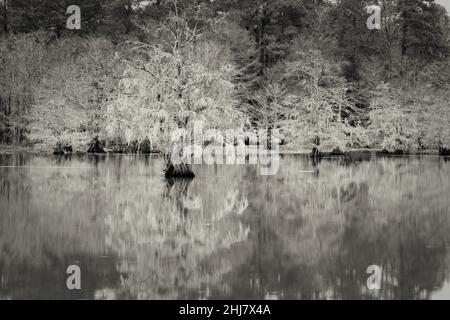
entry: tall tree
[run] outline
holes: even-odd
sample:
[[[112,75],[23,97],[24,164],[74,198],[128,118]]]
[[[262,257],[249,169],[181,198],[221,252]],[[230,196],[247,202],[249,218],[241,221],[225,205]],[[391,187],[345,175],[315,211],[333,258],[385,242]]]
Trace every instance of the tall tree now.
[[[85,32],[95,30],[97,22],[101,15],[102,7],[102,0],[36,0],[32,1],[24,0],[16,0],[11,2],[9,8],[11,12],[10,17],[14,15],[14,19],[10,19],[10,24],[13,28],[15,32],[27,32],[39,30],[39,29],[56,32],[59,37],[66,27],[67,17],[68,19],[67,10],[70,5],[78,5],[81,9],[81,16],[82,30]]]
[[[369,53],[368,41],[372,38],[370,32],[367,27],[366,2],[358,0],[342,0],[335,9],[334,13],[335,25],[335,33],[337,38],[340,54],[346,59],[347,63],[345,69],[346,78],[351,81],[360,79],[359,69],[360,69],[363,57]]]
[[[130,72],[139,74],[128,79],[123,83],[129,88],[146,83],[145,93],[134,97],[142,103],[131,103],[136,106],[130,110],[137,115],[133,118],[144,119],[139,133],[134,122],[128,132],[129,140],[138,137],[151,139],[155,135],[149,133],[163,129],[161,140],[167,141],[160,146],[166,158],[166,176],[193,176],[190,165],[173,163],[172,158],[172,151],[184,147],[177,141],[170,141],[170,136],[174,128],[190,129],[191,122],[200,116],[211,122],[214,127],[226,126],[226,124],[242,117],[234,110],[228,109],[235,105],[233,87],[230,81],[234,75],[234,67],[222,60],[218,67],[217,63],[218,49],[213,41],[204,43],[201,38],[205,33],[203,11],[200,3],[177,0],[164,0],[160,5],[170,9],[170,13],[155,28],[154,24],[137,26],[146,34],[141,40],[127,41],[129,50],[125,51],[124,60],[130,67]],[[117,110],[129,109],[127,103],[131,99],[124,95],[120,95]],[[155,119],[160,119],[164,126],[147,121],[148,117]]]
[[[313,9],[313,4],[318,5],[323,1],[316,1],[308,0],[304,1],[286,0],[225,0],[223,1],[212,2],[212,6],[216,12],[228,11],[234,16],[239,17],[239,24],[251,33],[255,40],[258,53],[258,58],[260,65],[260,74],[263,75],[265,70],[279,60],[286,57],[288,53],[289,42],[292,38],[301,28],[311,25],[311,17],[310,13]]]
[[[401,17],[402,28],[401,35],[401,45],[402,73],[407,59],[418,61],[420,65],[431,62],[435,59],[441,59],[448,54],[448,48],[445,37],[445,32],[441,27],[441,22],[446,15],[445,9],[437,4],[432,0],[428,1],[414,0],[399,0],[399,9]]]
[[[9,0],[0,0],[1,7],[0,8],[0,18],[2,22],[3,26],[3,31],[6,33],[8,33],[9,27]]]

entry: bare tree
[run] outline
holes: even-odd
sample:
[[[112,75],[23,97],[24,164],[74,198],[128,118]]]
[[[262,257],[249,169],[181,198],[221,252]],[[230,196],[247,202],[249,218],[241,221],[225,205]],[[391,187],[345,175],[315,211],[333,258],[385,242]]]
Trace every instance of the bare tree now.
[[[136,24],[151,41],[136,40],[125,43],[136,56],[124,60],[135,69],[141,71],[156,82],[159,88],[157,95],[157,101],[164,105],[164,110],[168,112],[173,121],[181,128],[187,128],[195,113],[189,94],[199,86],[203,80],[201,74],[194,72],[188,62],[188,58],[204,29],[199,26],[200,10],[198,5],[179,0],[167,0],[157,3],[169,11],[166,18],[161,21],[154,32],[150,26]],[[163,151],[166,161],[165,175],[193,177],[193,173],[189,165],[183,164],[175,166],[170,159],[171,151],[177,147],[168,142]]]

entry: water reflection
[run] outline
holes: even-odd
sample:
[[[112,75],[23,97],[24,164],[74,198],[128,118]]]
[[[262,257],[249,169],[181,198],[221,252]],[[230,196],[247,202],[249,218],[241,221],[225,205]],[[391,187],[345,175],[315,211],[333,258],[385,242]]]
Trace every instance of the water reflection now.
[[[450,239],[449,162],[435,157],[379,158],[350,163],[329,159],[314,163],[305,157],[283,156],[279,174],[272,177],[259,176],[255,166],[226,166],[196,167],[196,179],[165,181],[162,176],[162,161],[158,158],[134,156],[93,156],[43,157],[20,155],[0,155],[0,297],[6,299],[52,298],[115,299],[225,298],[332,299],[450,299],[449,256],[447,249]],[[82,269],[82,291],[69,291],[66,287],[66,267],[77,263]],[[366,268],[373,263],[383,268],[381,291],[368,291]]]

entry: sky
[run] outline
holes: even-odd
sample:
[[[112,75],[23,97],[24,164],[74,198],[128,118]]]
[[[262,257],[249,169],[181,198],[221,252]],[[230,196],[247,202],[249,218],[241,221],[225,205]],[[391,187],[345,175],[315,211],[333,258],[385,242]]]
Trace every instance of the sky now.
[[[436,4],[437,3],[445,7],[446,8],[448,13],[450,14],[450,0],[436,0]]]

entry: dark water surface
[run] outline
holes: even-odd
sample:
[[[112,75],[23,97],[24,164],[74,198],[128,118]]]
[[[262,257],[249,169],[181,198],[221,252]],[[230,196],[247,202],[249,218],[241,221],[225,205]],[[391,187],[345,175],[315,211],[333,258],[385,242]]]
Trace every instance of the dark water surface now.
[[[374,158],[370,161],[350,163],[329,159],[315,164],[302,156],[284,156],[277,176],[263,177],[255,166],[214,166],[194,167],[197,177],[191,181],[163,181],[161,159],[139,156],[77,156],[57,158],[26,155],[0,155],[0,299],[56,298],[113,299],[225,298],[270,299],[450,299],[450,161],[439,157]],[[73,264],[80,265],[82,290],[69,291],[66,285],[66,268]],[[382,290],[367,290],[367,268],[370,264],[382,266]]]

